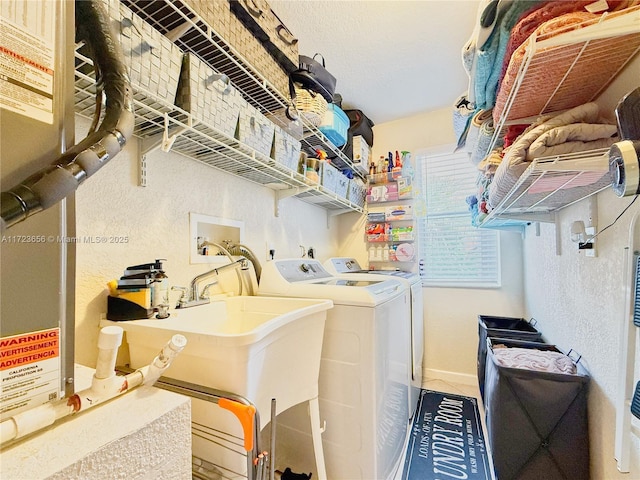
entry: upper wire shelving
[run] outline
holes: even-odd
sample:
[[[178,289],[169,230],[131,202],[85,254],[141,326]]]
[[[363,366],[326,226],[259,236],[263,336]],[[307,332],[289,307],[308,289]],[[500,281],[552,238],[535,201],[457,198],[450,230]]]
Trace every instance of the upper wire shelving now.
[[[532,36],[527,42],[527,49],[512,90],[507,97],[504,109],[498,120],[487,154],[491,151],[510,124],[525,123],[541,115],[566,110],[596,99],[640,50],[640,5],[616,12],[603,14],[571,30],[551,35]],[[606,150],[594,150],[571,154],[535,159],[509,193],[481,223],[480,227],[497,228],[520,226],[533,221],[553,221],[554,212],[605,189],[611,182],[606,172],[608,163]]]
[[[281,92],[259,72],[238,52],[231,46],[185,2],[181,0],[155,0],[151,2],[143,2],[131,0],[121,0],[125,5],[151,25],[170,39],[184,51],[196,54],[214,69],[227,75],[246,100],[264,113],[273,112],[287,107],[291,103],[287,92]],[[316,148],[323,148],[335,162],[352,170],[357,177],[364,178],[353,165],[352,161],[316,127],[302,118],[304,126],[303,146],[314,152]]]
[[[363,207],[315,183],[309,184],[303,175],[286,167],[199,120],[184,110],[157,97],[138,86],[134,86],[134,98],[135,118],[134,135],[140,139],[141,161],[141,185],[145,185],[145,155],[158,148],[167,151],[171,150],[190,158],[275,191],[276,197],[275,214],[279,214],[278,207],[281,199],[291,196],[326,209],[332,215],[353,211],[363,213]],[[214,68],[224,65],[224,69],[248,102],[264,111],[274,110],[285,105],[285,99],[263,78],[256,72],[209,30],[204,30],[200,20],[190,18],[183,10],[190,11],[185,4],[158,0],[164,7],[156,11],[156,15],[166,15],[152,22],[157,29],[161,26],[160,21],[172,12],[182,18],[181,24],[188,22],[187,36],[182,35],[177,43],[184,51],[189,41],[189,32],[195,30],[199,34],[198,43],[206,42],[207,50],[215,53],[210,62],[215,63]],[[82,54],[82,44],[77,44],[75,54],[75,112],[92,120],[96,110],[96,89],[92,61]],[[131,7],[140,6],[149,2],[131,2]],[[145,20],[149,22],[155,18],[145,15]],[[168,29],[164,26],[161,33],[169,33]],[[175,27],[177,19],[167,25]],[[134,9],[138,14],[143,13],[139,9]],[[335,148],[329,143],[326,148]]]

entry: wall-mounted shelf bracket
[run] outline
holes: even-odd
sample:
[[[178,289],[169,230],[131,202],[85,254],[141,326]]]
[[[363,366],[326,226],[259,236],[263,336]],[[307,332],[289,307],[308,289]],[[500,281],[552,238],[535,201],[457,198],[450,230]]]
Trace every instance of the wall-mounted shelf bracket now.
[[[311,190],[311,187],[294,187],[286,189],[279,190],[275,190],[275,216],[279,218],[279,205],[281,200],[289,197],[298,195],[307,191]]]
[[[178,136],[188,129],[184,127],[177,128],[170,136],[169,133],[169,116],[166,112],[164,115],[164,125],[162,142],[161,147],[163,152],[169,152]]]
[[[159,138],[159,135],[139,138],[139,186],[145,187],[148,185],[147,174],[147,164],[146,166],[147,155],[159,149],[166,153],[170,151],[174,143],[178,136],[187,130],[185,127],[177,127],[169,136],[170,121],[169,116],[166,112],[164,115],[164,125],[162,138]]]

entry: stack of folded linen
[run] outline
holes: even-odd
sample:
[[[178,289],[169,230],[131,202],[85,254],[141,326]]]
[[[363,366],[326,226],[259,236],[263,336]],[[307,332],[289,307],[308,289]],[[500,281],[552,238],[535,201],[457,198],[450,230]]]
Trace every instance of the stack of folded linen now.
[[[591,102],[579,106],[557,115],[548,115],[541,117],[524,131],[510,146],[504,149],[502,162],[497,168],[492,182],[489,188],[488,201],[493,208],[506,196],[533,160],[537,158],[610,147],[617,139],[617,126],[613,123],[601,118],[599,108],[596,103]]]

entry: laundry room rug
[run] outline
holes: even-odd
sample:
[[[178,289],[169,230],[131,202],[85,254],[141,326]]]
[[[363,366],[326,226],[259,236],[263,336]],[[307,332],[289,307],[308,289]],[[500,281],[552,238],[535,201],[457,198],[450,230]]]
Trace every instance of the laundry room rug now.
[[[486,448],[477,402],[475,398],[422,389],[420,395],[417,413],[414,420],[408,443],[402,480],[458,479],[479,480],[492,480],[492,472]]]

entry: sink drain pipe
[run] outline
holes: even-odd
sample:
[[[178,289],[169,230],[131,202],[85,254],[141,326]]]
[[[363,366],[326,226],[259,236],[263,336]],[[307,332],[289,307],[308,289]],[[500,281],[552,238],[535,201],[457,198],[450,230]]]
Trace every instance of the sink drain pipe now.
[[[40,430],[67,416],[87,410],[114,398],[140,385],[152,385],[170,365],[173,359],[185,346],[187,342],[185,337],[178,334],[174,335],[150,364],[124,376],[116,376],[115,371],[116,358],[118,349],[122,342],[123,328],[116,326],[102,328],[98,341],[99,352],[97,364],[91,387],[60,401],[47,403],[26,411],[17,414],[3,421],[0,425],[0,444],[15,440]]]

